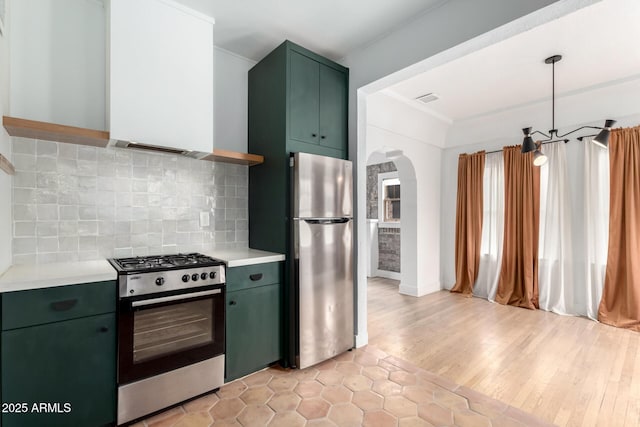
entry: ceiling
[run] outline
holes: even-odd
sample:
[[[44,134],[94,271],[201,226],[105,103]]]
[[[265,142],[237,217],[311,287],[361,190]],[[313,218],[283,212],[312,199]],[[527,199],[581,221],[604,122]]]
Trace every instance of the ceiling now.
[[[449,125],[447,145],[520,137],[520,128],[531,126],[538,130],[551,129],[551,66],[544,63],[544,59],[558,53],[564,57],[556,66],[556,127],[562,129],[566,126],[640,114],[640,49],[637,45],[640,35],[640,0],[602,0],[562,17],[388,87],[383,92],[439,119]],[[320,1],[298,0],[176,0],[216,19],[214,42],[217,46],[257,62],[287,38],[333,60],[339,60],[349,53],[375,41],[416,18],[433,10],[449,0],[330,0]],[[427,104],[418,103],[414,98],[429,93],[435,93],[440,97],[437,101]]]
[[[566,97],[607,86],[640,79],[640,24],[640,0],[604,0],[544,25],[540,26],[389,87],[384,91],[453,124],[466,121],[474,121],[484,116],[494,115],[516,108],[527,110],[530,105],[543,102],[549,110],[549,123],[551,114],[550,107],[552,67],[544,63],[544,59],[555,54],[563,55],[563,59],[555,65],[556,85],[556,98]],[[428,104],[417,103],[414,98],[428,93],[435,93],[441,98]]]
[[[214,41],[215,45],[244,57],[258,61],[286,39],[290,40],[331,59],[338,60],[342,58],[349,52],[382,37],[404,23],[449,0],[404,0],[400,1],[378,0],[325,0],[321,1],[305,0],[177,0],[185,5],[215,18]]]

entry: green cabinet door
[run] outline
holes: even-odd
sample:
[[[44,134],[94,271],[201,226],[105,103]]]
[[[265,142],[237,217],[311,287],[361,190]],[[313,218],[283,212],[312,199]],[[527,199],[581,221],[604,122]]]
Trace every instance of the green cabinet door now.
[[[320,126],[320,145],[344,151],[346,154],[347,148],[347,86],[346,77],[344,73],[325,65],[320,65],[320,104],[319,108]]]
[[[230,381],[261,369],[281,359],[281,284],[274,284],[232,292],[227,292],[226,297],[227,303],[226,310],[226,380]]]
[[[115,314],[111,313],[1,332],[2,402],[6,404],[27,404],[27,413],[2,413],[2,427],[57,426],[98,426],[109,425],[115,423],[116,403],[116,325]]]
[[[290,138],[307,143],[319,144],[319,74],[320,64],[316,61],[305,56],[295,51],[291,51],[290,62],[290,74],[289,87],[290,93],[289,97],[290,133]]]

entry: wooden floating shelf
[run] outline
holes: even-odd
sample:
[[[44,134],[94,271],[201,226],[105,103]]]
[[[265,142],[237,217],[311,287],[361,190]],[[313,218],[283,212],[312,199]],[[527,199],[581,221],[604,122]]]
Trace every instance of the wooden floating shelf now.
[[[11,136],[61,142],[98,147],[107,147],[109,140],[109,132],[43,122],[11,117],[7,116],[3,116],[3,125],[7,131]]]
[[[43,122],[18,118],[3,116],[3,124],[9,135],[19,137],[61,142],[98,147],[106,147],[109,142],[110,136],[109,132]],[[226,150],[214,149],[212,153],[202,158],[202,160],[231,163],[251,166],[260,164],[264,162],[264,156]]]
[[[8,174],[10,175],[14,175],[15,173],[15,169],[11,162],[4,156],[0,153],[0,170],[2,170]]]
[[[201,159],[203,160],[214,161],[230,163],[243,165],[252,166],[260,164],[264,162],[264,157],[261,155],[250,154],[218,149],[214,149],[212,153]]]

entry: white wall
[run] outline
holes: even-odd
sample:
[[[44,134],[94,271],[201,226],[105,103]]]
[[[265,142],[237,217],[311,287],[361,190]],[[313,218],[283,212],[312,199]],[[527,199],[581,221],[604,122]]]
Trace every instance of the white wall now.
[[[402,158],[391,157],[399,171],[403,194],[401,251],[402,259],[400,292],[410,295],[420,296],[440,290],[440,187],[441,147],[444,143],[448,125],[399,101],[379,93],[367,97],[367,158],[376,151],[387,152],[402,151]],[[411,213],[404,206],[404,201],[415,203],[415,218],[406,217]],[[405,265],[405,257],[412,253],[416,254],[416,265]],[[415,200],[406,192],[412,178],[415,182]],[[403,169],[413,168],[414,176],[403,176]],[[406,168],[403,162],[410,162],[411,166]],[[413,238],[406,239],[407,235]]]
[[[12,216],[11,218],[12,195],[11,188],[12,182],[12,178],[0,170],[0,275],[4,272],[10,264],[12,256],[11,238]],[[9,114],[9,32],[11,28],[7,18],[6,19],[4,35],[0,36],[0,116]],[[10,160],[12,160],[11,146],[11,139],[3,127],[0,127],[0,153]],[[9,4],[6,5],[6,18],[10,14]]]
[[[10,21],[12,30],[11,45],[11,114],[17,117],[101,130],[105,129],[105,76],[106,72],[105,21],[105,11],[101,0],[19,0],[10,2],[12,6]]]
[[[255,65],[253,61],[216,47],[214,51],[214,148],[242,152],[247,152],[248,142],[248,71]]]

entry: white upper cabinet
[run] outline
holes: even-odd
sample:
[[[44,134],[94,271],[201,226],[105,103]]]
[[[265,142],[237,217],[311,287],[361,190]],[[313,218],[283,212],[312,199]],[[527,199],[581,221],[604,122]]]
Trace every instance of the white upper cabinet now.
[[[108,5],[108,90],[108,126],[112,139],[170,148],[209,153],[213,150],[213,19],[169,0],[111,0]]]

